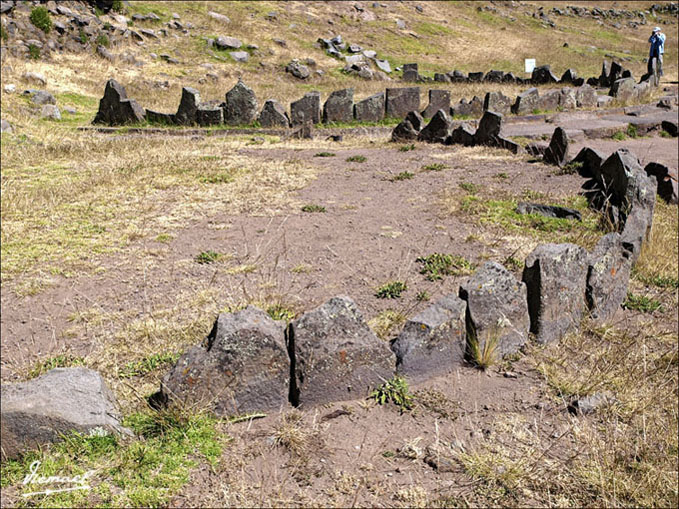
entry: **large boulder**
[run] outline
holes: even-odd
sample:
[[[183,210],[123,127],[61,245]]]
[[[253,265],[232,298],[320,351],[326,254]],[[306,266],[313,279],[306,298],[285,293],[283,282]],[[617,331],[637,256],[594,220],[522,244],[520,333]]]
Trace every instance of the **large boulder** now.
[[[224,313],[219,315],[205,345],[190,347],[180,358],[171,371],[162,380],[160,400],[168,404],[178,404],[188,407],[207,406],[218,416],[236,415],[249,412],[279,409],[287,404],[289,394],[290,362],[285,342],[284,328],[272,320],[267,313],[250,305],[245,309],[235,313]]]
[[[568,157],[568,151],[569,141],[565,130],[561,127],[557,127],[554,132],[550,142],[549,146],[545,152],[543,159],[545,163],[555,165],[562,167],[566,165],[569,160]]]
[[[565,87],[560,90],[559,101],[559,109],[564,110],[569,110],[576,109],[577,105],[577,99],[576,90],[569,87]]]
[[[502,83],[505,74],[504,71],[494,70],[490,70],[484,77],[484,82]]]
[[[405,119],[410,122],[415,130],[419,132],[423,129],[424,125],[424,120],[422,116],[416,111],[411,111],[406,114]]]
[[[585,295],[588,260],[587,252],[582,248],[573,244],[544,244],[538,246],[526,259],[522,278],[527,288],[527,296],[530,319],[530,329],[540,344],[559,340],[564,334],[578,327],[585,307]]]
[[[429,92],[429,104],[422,113],[423,118],[432,118],[440,110],[444,110],[444,112],[448,112],[450,108],[450,93],[448,90],[436,89],[431,89]]]
[[[452,123],[443,109],[441,109],[436,113],[428,124],[420,132],[418,136],[418,140],[433,143],[444,143],[447,138],[450,134]]]
[[[291,394],[293,403],[308,406],[343,400],[364,398],[376,387],[393,376],[396,360],[387,343],[379,339],[370,329],[353,301],[347,297],[335,297],[319,307],[303,315],[288,326],[288,347],[294,354],[294,379]]]
[[[265,103],[258,119],[259,124],[263,127],[268,128],[283,127],[287,128],[290,124],[289,118],[285,109],[278,101],[269,98]]]
[[[99,104],[99,109],[93,121],[94,124],[122,125],[124,124],[142,122],[145,117],[144,109],[133,99],[128,99],[124,87],[115,80],[110,78],[106,85],[104,95]]]
[[[301,64],[297,59],[294,59],[286,66],[285,71],[291,74],[296,78],[304,80],[310,76],[310,72],[309,68],[305,65]]]
[[[464,354],[465,330],[465,304],[456,294],[450,294],[424,310],[411,319],[407,321],[400,335],[392,342],[391,347],[396,356],[397,362],[396,366],[397,372],[415,383],[435,376],[446,375],[457,366],[463,364]]]
[[[672,172],[667,166],[656,162],[652,162],[647,164],[644,170],[647,174],[655,177],[657,181],[657,192],[658,196],[668,203],[676,205],[678,203],[677,176],[677,171]]]
[[[538,109],[549,111],[556,111],[560,104],[561,93],[560,90],[551,90],[545,92],[541,94],[538,100]]]
[[[307,93],[300,99],[291,103],[290,111],[291,123],[294,126],[301,125],[307,122],[311,122],[314,124],[320,123],[320,92],[316,91],[312,91]]]
[[[612,83],[611,88],[609,92],[609,96],[616,98],[622,101],[627,101],[634,98],[635,90],[635,82],[633,78],[620,78]]]
[[[47,104],[56,105],[56,100],[52,94],[44,90],[39,90],[29,89],[24,92],[24,95],[29,95],[31,103],[38,105],[45,105]]]
[[[539,108],[539,93],[537,88],[533,87],[518,95],[514,103],[511,108],[512,113],[519,115],[531,114],[533,110]]]
[[[591,85],[585,84],[576,89],[576,103],[578,108],[591,108],[597,106],[597,94],[595,89]]]
[[[488,262],[476,272],[460,287],[460,296],[466,303],[466,333],[468,354],[472,353],[470,349],[477,348],[481,351],[494,351],[501,356],[516,352],[527,342],[530,323],[527,304],[526,285],[518,280],[503,266],[494,262]]]
[[[78,368],[56,368],[37,378],[25,382],[2,385],[0,389],[2,403],[0,417],[1,423],[0,430],[3,458],[14,458],[26,450],[40,447],[61,440],[72,432],[86,433],[96,430],[117,433],[130,433],[120,425],[121,417],[114,396],[99,373],[79,366]]]
[[[238,39],[233,37],[225,36],[219,36],[214,42],[216,47],[221,50],[234,50],[238,49],[242,46],[242,42]]]
[[[237,83],[231,90],[226,93],[224,111],[224,122],[229,125],[245,125],[253,123],[257,117],[258,111],[258,103],[254,91],[240,80]]]
[[[483,109],[485,111],[491,111],[505,115],[510,113],[512,104],[510,98],[506,96],[501,92],[488,92],[484,98]]]
[[[402,118],[410,111],[420,111],[420,87],[410,87],[406,88],[386,88],[386,116],[392,118]]]
[[[353,88],[346,89],[333,91],[324,104],[323,109],[323,123],[334,122],[351,122],[353,119]]]
[[[542,84],[555,83],[560,80],[553,74],[549,65],[542,65],[534,68],[532,72],[531,81],[536,84]]]
[[[198,125],[202,126],[206,126],[219,125],[223,124],[223,109],[220,107],[199,106],[196,112],[196,121]]]
[[[501,130],[502,132],[503,115],[492,111],[486,111],[480,121],[478,127],[474,136],[475,144],[496,145],[498,139],[502,137]]]
[[[192,125],[196,123],[196,114],[201,101],[199,92],[195,89],[190,87],[183,87],[181,99],[175,118],[176,123],[183,125]]]
[[[391,141],[395,142],[415,140],[418,137],[419,131],[415,129],[409,119],[405,119],[396,126],[392,132]]]
[[[603,236],[589,256],[586,291],[586,301],[590,312],[590,316],[596,323],[603,323],[611,320],[626,298],[631,267],[630,252],[623,248],[623,243],[620,234],[614,232]]]
[[[616,149],[602,164],[597,175],[595,176],[605,191],[612,204],[618,207],[630,206],[632,199],[635,179],[644,172],[637,157],[627,149]]]
[[[356,121],[363,122],[379,122],[384,119],[385,109],[385,96],[384,92],[380,92],[354,104],[354,117]]]
[[[446,140],[446,144],[461,144],[465,146],[474,146],[474,132],[470,126],[466,123],[462,123],[462,124],[452,131],[451,136]]]

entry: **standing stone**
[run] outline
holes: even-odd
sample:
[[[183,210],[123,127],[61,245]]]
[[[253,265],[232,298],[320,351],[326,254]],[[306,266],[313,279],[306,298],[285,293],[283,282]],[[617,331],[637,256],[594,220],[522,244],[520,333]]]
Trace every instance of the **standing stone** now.
[[[94,124],[120,125],[130,123],[142,122],[145,117],[144,109],[133,99],[128,99],[124,88],[115,79],[110,79],[107,83],[104,95],[99,104],[99,109],[93,121]]]
[[[424,126],[424,120],[422,116],[416,111],[411,111],[406,115],[405,120],[409,121],[413,127],[417,132],[421,131]]]
[[[530,329],[539,343],[546,343],[558,340],[569,331],[578,328],[584,309],[588,258],[585,249],[573,244],[544,244],[539,246],[527,257],[522,279],[527,288],[527,296],[530,319]]]
[[[444,110],[444,112],[448,112],[450,108],[450,93],[448,90],[436,89],[430,89],[428,93],[429,97],[429,104],[422,113],[423,118],[432,118],[438,110]]]
[[[420,111],[420,87],[411,87],[407,88],[386,88],[386,117],[395,118],[402,118],[410,111]]]
[[[623,225],[621,236],[624,248],[631,252],[631,262],[635,264],[640,255],[643,244],[650,236],[652,227],[656,196],[657,182],[656,178],[642,171],[635,175],[634,180],[630,182],[628,189],[625,203],[620,208],[620,218],[618,223]]]
[[[503,81],[504,76],[505,72],[496,70],[492,70],[486,74],[483,81],[488,82],[499,83]]]
[[[603,323],[610,320],[626,298],[631,266],[630,253],[623,248],[621,236],[615,232],[606,235],[601,238],[589,257],[586,292],[586,300],[590,313],[591,318],[598,323]]]
[[[418,138],[419,131],[415,129],[411,122],[407,119],[405,119],[394,128],[391,139],[394,142],[414,140]]]
[[[354,105],[354,117],[356,121],[363,122],[379,122],[384,119],[385,105],[385,95],[383,91],[379,93],[371,96],[359,102]]]
[[[611,69],[610,63],[608,61],[604,60],[602,64],[602,70],[600,76],[598,80],[598,85],[602,87],[606,87],[611,85],[611,82],[609,81],[609,77]]]
[[[446,140],[446,144],[461,144],[465,146],[474,146],[474,133],[469,125],[464,123],[452,131],[451,136]]]
[[[510,113],[511,109],[511,99],[503,94],[502,92],[488,92],[484,98],[483,109],[485,111],[491,111],[505,115]]]
[[[291,124],[294,126],[304,124],[307,120],[315,124],[320,123],[320,92],[316,91],[306,93],[301,99],[291,103]]]
[[[418,136],[418,140],[433,143],[444,143],[450,134],[452,125],[450,120],[444,110],[440,109],[433,117],[427,126],[422,129]]]
[[[471,82],[478,83],[482,82],[484,77],[484,73],[482,72],[470,72],[468,75],[468,81]]]
[[[558,108],[565,110],[569,110],[576,109],[577,105],[577,99],[576,92],[573,88],[565,87],[560,90],[559,101]]]
[[[577,88],[576,93],[576,100],[578,108],[589,108],[597,106],[597,95],[596,90],[592,87],[588,83]]]
[[[258,103],[254,91],[246,85],[239,79],[238,83],[225,95],[224,122],[229,125],[244,125],[251,124],[256,119],[258,110]]]
[[[223,124],[223,109],[219,107],[199,107],[196,112],[196,120],[199,126],[205,126],[218,125]]]
[[[609,92],[609,96],[616,98],[622,101],[628,101],[634,97],[634,91],[635,83],[633,78],[622,78],[617,80],[613,83]]]
[[[466,332],[468,355],[470,346],[475,343],[482,352],[484,348],[491,348],[491,343],[495,343],[496,352],[501,356],[516,352],[527,342],[530,323],[527,304],[527,293],[525,284],[516,280],[514,276],[501,265],[494,262],[488,262],[460,287],[460,296],[466,303]]]
[[[206,346],[195,346],[188,349],[180,358],[175,366],[163,379],[161,386],[161,401],[191,406],[201,403],[209,407],[217,416],[226,416],[258,411],[276,410],[287,405],[289,392],[290,363],[286,346],[283,328],[275,322],[262,310],[250,306],[236,313],[221,313],[208,337]]]
[[[282,105],[277,101],[269,98],[265,103],[261,112],[258,118],[258,121],[261,127],[271,128],[280,127],[289,127],[290,123],[287,113]]]
[[[604,155],[597,150],[587,147],[583,147],[573,160],[574,163],[581,163],[581,167],[579,173],[582,177],[591,178],[595,177],[595,175],[599,175],[601,165],[605,159]]]
[[[483,101],[476,96],[469,102],[463,98],[457,105],[451,108],[451,116],[459,116],[478,117],[482,115],[484,110],[483,107]]]
[[[612,86],[614,82],[623,77],[624,70],[621,65],[617,62],[612,62],[610,67],[610,71],[608,76],[607,83]]]
[[[517,96],[516,100],[511,109],[512,113],[519,115],[523,115],[532,113],[534,109],[537,109],[539,105],[539,93],[537,88],[533,87],[522,93]]]
[[[632,202],[634,183],[637,177],[644,172],[636,156],[627,149],[622,148],[617,150],[607,158],[601,166],[598,175],[595,176],[602,187],[606,192],[612,204],[619,207],[628,207]]]
[[[418,63],[413,63],[409,64],[403,64],[403,81],[412,82],[416,82],[419,78],[418,67]]]
[[[475,144],[490,145],[495,145],[497,141],[501,136],[502,125],[503,119],[503,115],[490,111],[486,111],[480,121],[478,127],[474,136]]]
[[[570,83],[572,84],[577,78],[577,73],[575,69],[567,69],[563,74],[560,80],[560,82],[565,83]]]
[[[189,87],[184,87],[182,90],[182,95],[179,107],[175,117],[176,122],[181,125],[192,125],[196,123],[196,114],[200,101],[200,94],[196,89]]]
[[[333,91],[324,104],[323,109],[323,123],[334,122],[351,122],[353,119],[353,88],[346,89]]]
[[[370,330],[353,301],[347,297],[335,297],[316,309],[306,313],[289,325],[287,338],[289,351],[294,352],[294,382],[291,393],[291,402],[307,406],[366,397],[374,388],[392,377],[395,369],[395,358],[387,343],[381,340]]]
[[[22,452],[59,441],[74,431],[86,434],[98,428],[107,432],[122,433],[130,433],[120,425],[121,418],[116,400],[102,377],[95,371],[81,367],[77,368],[56,368],[37,378],[25,382],[1,385],[0,390],[2,402],[0,417],[0,430],[3,458],[15,458]]]
[[[677,178],[677,173],[676,169],[673,174],[668,167],[662,164],[654,162],[650,162],[644,169],[647,175],[654,176],[657,181],[657,192],[658,196],[668,203],[676,205],[678,203]]]
[[[552,164],[561,167],[565,166],[569,162],[568,149],[569,141],[565,130],[561,127],[557,127],[554,132],[550,142],[549,146],[545,152],[543,160],[547,164]]]
[[[546,92],[539,97],[538,102],[538,108],[542,110],[549,111],[554,111],[558,108],[560,101],[561,92],[558,90],[552,90]]]
[[[434,377],[448,374],[457,366],[462,365],[464,358],[465,324],[465,303],[454,294],[450,294],[430,306],[411,319],[407,321],[400,335],[392,342],[391,347],[397,358],[396,370],[399,374],[406,377],[412,382],[418,382]]]
[[[532,72],[531,81],[536,84],[543,84],[554,83],[560,80],[553,74],[549,65],[542,65],[534,68]]]

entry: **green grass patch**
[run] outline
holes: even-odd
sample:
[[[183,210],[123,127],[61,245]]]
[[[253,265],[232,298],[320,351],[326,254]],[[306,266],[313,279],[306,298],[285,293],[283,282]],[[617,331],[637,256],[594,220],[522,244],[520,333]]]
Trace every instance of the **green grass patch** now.
[[[164,243],[169,243],[174,237],[173,235],[165,233],[161,233],[155,237],[155,241],[157,242]]]
[[[346,162],[351,162],[364,163],[367,159],[365,156],[361,155],[353,155],[355,156],[351,156],[346,159]]]
[[[58,355],[39,362],[29,371],[28,376],[30,379],[35,378],[55,368],[59,368],[79,366],[84,365],[84,359],[81,357],[65,354]]]
[[[38,6],[40,7],[34,7],[31,11],[29,18],[32,24],[42,31],[47,35],[51,30],[53,25],[51,17],[49,12],[46,7]]]
[[[475,265],[471,263],[463,257],[457,255],[436,253],[426,256],[417,258],[415,262],[422,263],[420,274],[426,275],[426,278],[431,281],[442,280],[445,276],[452,275],[458,276],[470,274],[475,269]]]
[[[332,157],[336,156],[336,154],[331,152],[320,152],[315,154],[314,153],[314,157]]]
[[[441,171],[447,168],[448,168],[448,166],[442,163],[430,163],[432,164],[425,165],[420,168],[424,171]]]
[[[423,290],[423,291],[418,292],[416,296],[416,300],[419,302],[426,302],[430,300],[431,299],[431,295],[427,291]]]
[[[618,131],[611,136],[611,139],[618,141],[623,141],[627,139],[627,135],[622,131]]]
[[[659,301],[643,295],[635,295],[628,292],[626,301],[622,304],[624,308],[639,311],[645,313],[651,313],[655,311],[663,311],[662,305]]]
[[[665,130],[661,130],[663,131],[660,131],[659,136],[665,138],[673,138],[673,137],[670,133]]]
[[[480,185],[469,182],[463,182],[459,184],[460,188],[471,194],[477,194],[480,189]]]
[[[391,181],[399,181],[408,180],[414,178],[414,174],[408,171],[403,171],[393,177],[392,177]]]
[[[401,152],[405,152],[415,150],[416,148],[415,144],[406,144],[408,145],[403,145],[397,149]]]
[[[301,209],[302,212],[311,213],[325,213],[327,209],[323,206],[315,204],[306,204],[308,205],[304,205]]]
[[[565,175],[570,175],[578,173],[583,169],[584,163],[579,161],[571,161],[559,169],[558,174]]]
[[[160,353],[150,355],[139,361],[127,363],[119,372],[119,376],[122,378],[128,378],[145,375],[161,368],[168,367],[176,363],[180,356],[180,353]]]
[[[399,281],[391,281],[377,288],[375,295],[378,298],[388,298],[393,299],[400,298],[402,293],[407,290],[407,286],[405,282]]]
[[[677,277],[669,276],[662,274],[649,275],[645,275],[637,271],[636,268],[633,268],[633,274],[636,279],[646,284],[661,288],[679,289],[679,280]]]
[[[639,137],[638,131],[637,127],[633,124],[629,123],[626,129],[626,130],[625,134],[629,137],[635,139]]]
[[[267,312],[272,319],[277,321],[282,320],[289,322],[295,318],[296,314],[293,310],[288,308],[282,304],[278,303],[270,306],[267,308]]]
[[[212,250],[208,250],[200,253],[193,259],[199,264],[210,264],[215,262],[222,258],[223,255]]]

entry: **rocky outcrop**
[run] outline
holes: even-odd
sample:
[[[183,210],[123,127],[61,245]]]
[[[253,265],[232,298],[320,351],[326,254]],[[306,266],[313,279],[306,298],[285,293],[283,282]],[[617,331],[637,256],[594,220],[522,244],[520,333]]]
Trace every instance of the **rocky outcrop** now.
[[[134,99],[128,99],[125,89],[115,79],[111,79],[107,82],[103,98],[100,101],[98,111],[93,121],[93,124],[121,125],[142,122],[145,118],[145,112]]]

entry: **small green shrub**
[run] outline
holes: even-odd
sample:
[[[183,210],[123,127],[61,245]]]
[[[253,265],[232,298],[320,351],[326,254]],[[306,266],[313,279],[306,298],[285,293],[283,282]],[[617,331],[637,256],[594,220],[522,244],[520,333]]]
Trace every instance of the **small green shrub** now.
[[[323,206],[314,204],[306,204],[308,205],[304,205],[301,209],[302,212],[313,213],[325,213],[327,209]]]
[[[383,405],[390,402],[398,406],[401,412],[412,409],[413,405],[413,397],[410,393],[408,384],[406,380],[400,376],[396,376],[390,380],[388,380],[370,394],[370,398],[375,400],[378,404]]]
[[[426,275],[427,279],[431,281],[439,280],[448,275],[464,275],[469,274],[474,270],[475,266],[464,258],[460,256],[456,255],[437,253],[430,254],[432,255],[417,258],[415,261],[423,265],[420,271],[421,274]]]
[[[378,298],[392,298],[390,299],[400,298],[401,294],[407,289],[406,283],[401,281],[393,281],[380,286],[376,291],[375,296]]]
[[[660,130],[659,136],[665,138],[672,138],[673,136],[668,132],[664,130],[662,130],[661,132]]]
[[[633,124],[628,124],[626,131],[626,135],[631,138],[635,138],[639,137],[638,131],[637,127]]]
[[[32,24],[42,31],[46,34],[50,32],[52,27],[52,22],[51,17],[47,8],[40,6],[32,9],[29,18]]]
[[[96,44],[99,46],[103,46],[108,48],[110,44],[109,39],[105,34],[100,34],[96,39]]]
[[[480,189],[480,186],[476,184],[469,182],[463,182],[459,184],[459,187],[464,190],[471,194],[477,194]]]
[[[580,172],[584,166],[584,163],[579,161],[572,161],[560,168],[559,174],[564,175],[570,175],[575,174]]]
[[[612,139],[618,141],[623,141],[627,138],[626,134],[622,131],[619,131],[617,132],[611,136]]]
[[[116,12],[121,13],[125,12],[124,11],[124,5],[122,1],[123,0],[113,0],[112,8],[111,9]]]
[[[654,299],[652,299],[646,296],[638,296],[628,292],[627,298],[623,305],[624,309],[630,309],[646,313],[651,313],[657,310],[663,310],[660,302]]]
[[[496,363],[497,359],[496,353],[499,341],[499,333],[490,334],[481,345],[479,340],[474,330],[468,330],[467,343],[467,360],[477,367],[484,370]]]
[[[447,168],[446,164],[440,163],[433,163],[431,164],[422,166],[421,170],[428,171],[441,171]]]
[[[409,145],[404,145],[399,148],[400,153],[401,152],[405,152],[415,150],[416,147],[415,144],[407,144]]]
[[[333,157],[337,154],[330,152],[321,152],[314,154],[314,157]]]
[[[37,60],[40,58],[41,52],[39,47],[33,44],[29,44],[28,49],[29,54],[29,58],[34,59],[32,60]]]
[[[362,163],[366,161],[368,159],[364,156],[362,155],[353,155],[355,156],[351,156],[346,159],[347,162],[353,162]]]
[[[407,171],[403,171],[398,174],[391,179],[393,181],[401,181],[411,179],[415,176],[414,175],[413,173]]]
[[[213,263],[221,258],[222,256],[221,254],[210,250],[204,251],[198,254],[194,259],[197,263],[202,264],[208,264]]]
[[[0,39],[5,42],[8,40],[9,36],[8,32],[5,29],[3,25],[0,25]]]
[[[82,365],[84,364],[84,358],[66,354],[63,354],[52,357],[40,362],[34,366],[28,374],[28,378],[35,378],[55,368],[70,367]]]
[[[293,310],[287,308],[283,305],[279,303],[268,307],[267,312],[272,319],[277,321],[280,320],[285,320],[287,323],[295,318],[296,314]]]
[[[424,302],[429,301],[431,297],[428,291],[420,291],[416,296],[416,300],[419,302]]]
[[[169,234],[165,233],[160,233],[162,234],[157,235],[155,239],[156,242],[165,243],[166,243],[170,242],[173,238],[173,236]]]
[[[79,40],[82,45],[87,44],[89,40],[89,37],[87,33],[81,28],[79,30]]]

